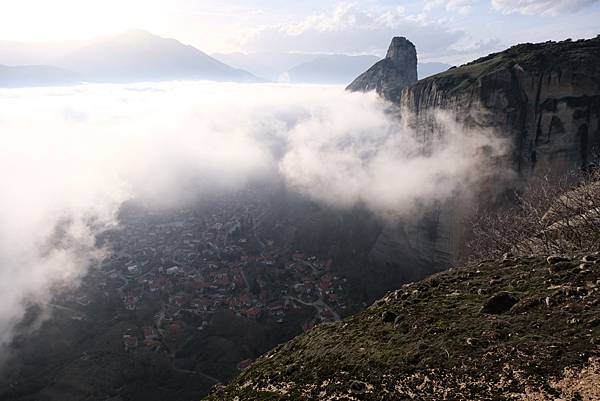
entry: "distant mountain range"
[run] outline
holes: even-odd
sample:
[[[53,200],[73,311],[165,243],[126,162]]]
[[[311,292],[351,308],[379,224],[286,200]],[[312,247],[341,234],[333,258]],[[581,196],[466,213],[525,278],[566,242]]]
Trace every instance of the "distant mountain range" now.
[[[163,38],[144,31],[131,31],[118,35],[87,42],[72,42],[64,45],[22,44],[11,42],[0,42],[0,65],[21,62],[44,65],[13,65],[0,69],[0,86],[9,87],[40,85],[58,85],[79,82],[123,82],[177,80],[202,80],[244,82],[256,82],[260,80],[246,71],[228,66],[197,49],[173,39]]]
[[[330,55],[271,53],[249,54],[237,53],[209,55],[192,46],[186,45],[174,39],[163,38],[144,31],[136,30],[117,35],[87,41],[56,43],[25,43],[0,41],[0,87],[42,86],[72,84],[83,82],[128,82],[178,80],[203,80],[241,82],[257,82],[262,81],[328,84],[347,84],[357,75],[379,60],[376,56],[368,55],[353,56],[340,54]],[[421,63],[419,67],[419,77],[423,78],[446,70],[451,66],[441,63]]]
[[[296,66],[287,71],[287,77],[290,82],[305,83],[319,83],[346,84],[356,76],[356,71],[360,71],[364,70],[379,60],[379,58],[374,56],[323,55]]]
[[[174,39],[168,39],[156,36],[144,31],[132,31],[116,36],[107,38],[88,45],[69,54],[57,62],[58,65],[81,74],[85,80],[107,82],[154,81],[180,79],[203,79],[217,81],[256,82],[258,79],[248,72],[233,68],[211,57],[199,50],[189,45],[185,45]]]
[[[213,57],[229,65],[246,70],[257,76],[269,81],[276,82],[284,80],[284,74],[289,70],[297,66],[310,61],[317,57],[313,54],[283,53],[253,53],[249,54],[238,52],[225,54],[221,53],[212,54]]]
[[[213,54],[214,57],[230,65],[249,71],[253,74],[267,80],[273,81],[297,83],[336,84],[348,84],[358,75],[381,59],[372,55],[361,55],[355,56],[339,54],[330,55],[271,53],[246,54],[242,53],[231,53],[229,54]],[[452,65],[435,62],[418,64],[419,79],[424,78],[448,70]]]

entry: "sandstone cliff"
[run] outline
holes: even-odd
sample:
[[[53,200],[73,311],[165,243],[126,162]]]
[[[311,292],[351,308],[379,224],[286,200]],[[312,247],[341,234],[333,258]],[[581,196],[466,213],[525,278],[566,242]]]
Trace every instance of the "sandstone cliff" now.
[[[387,64],[376,65],[373,69],[380,73],[367,72],[349,86],[348,90],[375,90],[400,108],[402,117],[424,138],[436,132],[436,124],[432,113],[437,110],[449,111],[464,127],[490,129],[502,136],[511,144],[511,153],[503,160],[497,161],[498,178],[514,180],[510,183],[493,182],[488,189],[500,191],[507,185],[517,186],[533,174],[560,173],[589,164],[600,142],[600,37],[589,40],[522,44],[408,85],[401,79],[395,86],[393,76],[397,74],[398,64],[390,68],[390,73],[380,72]],[[464,200],[455,200],[437,207],[428,214],[438,217],[434,222],[428,217],[386,227],[375,244],[371,256],[384,282],[391,285],[424,277],[433,271],[449,267],[461,253],[462,240],[459,224],[464,211]],[[412,74],[413,68],[404,64],[408,74]],[[398,97],[396,90],[390,88],[402,88]]]
[[[590,162],[593,149],[600,144],[600,36],[594,39],[586,40],[517,45],[505,51],[493,54],[470,63],[423,80],[405,89],[398,104],[417,117],[413,122],[417,129],[428,130],[427,113],[434,109],[452,110],[459,120],[470,126],[490,127],[511,140],[514,149],[511,167],[525,176],[538,171],[544,173],[548,170],[561,171],[565,169],[583,166]]]

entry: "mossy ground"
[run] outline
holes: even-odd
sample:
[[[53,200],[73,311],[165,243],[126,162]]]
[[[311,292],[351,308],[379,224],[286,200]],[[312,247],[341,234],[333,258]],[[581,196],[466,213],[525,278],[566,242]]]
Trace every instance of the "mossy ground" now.
[[[360,400],[523,399],[532,392],[542,397],[559,397],[559,390],[552,386],[552,378],[560,379],[567,368],[581,369],[594,357],[600,355],[600,295],[600,264],[581,262],[582,255],[572,255],[570,260],[557,265],[548,263],[545,257],[510,258],[500,261],[491,261],[442,273],[389,294],[365,311],[344,321],[321,326],[275,349],[261,358],[226,387],[217,388],[207,400],[278,400],[353,399]],[[492,295],[503,292],[511,293],[520,301],[504,314],[488,315],[481,313],[481,308]]]

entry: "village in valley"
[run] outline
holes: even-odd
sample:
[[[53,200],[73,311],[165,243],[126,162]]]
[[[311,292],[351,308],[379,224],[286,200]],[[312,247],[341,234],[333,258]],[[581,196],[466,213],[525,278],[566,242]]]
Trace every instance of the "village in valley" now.
[[[142,207],[130,206],[122,209],[119,226],[103,233],[98,238],[99,243],[107,249],[107,255],[98,268],[92,269],[84,279],[80,288],[62,297],[63,307],[73,307],[83,312],[95,302],[94,297],[116,298],[120,300],[119,319],[133,322],[124,326],[121,344],[126,352],[149,351],[174,355],[178,349],[196,334],[210,327],[214,313],[228,310],[238,317],[264,323],[286,325],[289,314],[302,309],[310,318],[300,323],[303,331],[321,323],[335,321],[347,312],[346,279],[334,273],[334,260],[321,258],[304,253],[300,248],[281,253],[276,239],[260,238],[256,229],[264,212],[262,203],[248,204],[246,196],[243,207],[234,198],[222,199],[209,208],[187,207],[154,213]],[[243,369],[250,360],[241,360],[237,368]]]

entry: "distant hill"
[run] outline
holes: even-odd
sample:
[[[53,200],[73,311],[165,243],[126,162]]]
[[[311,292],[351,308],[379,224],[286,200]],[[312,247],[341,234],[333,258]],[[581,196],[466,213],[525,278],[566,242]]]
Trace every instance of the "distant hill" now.
[[[340,54],[330,55],[284,53],[258,53],[248,54],[237,52],[228,54],[218,53],[211,55],[217,59],[234,67],[246,70],[259,77],[272,81],[288,81],[294,83],[317,83],[346,84],[351,82],[354,78],[381,59],[372,55],[363,55],[355,56]],[[418,63],[419,78],[424,78],[445,71],[451,67],[447,64],[434,62]]]
[[[290,82],[299,83],[331,83],[346,84],[351,81],[354,77],[379,60],[378,57],[369,55],[353,56],[339,54],[337,55],[321,55],[309,61],[296,66],[287,71],[287,76]]]
[[[99,82],[119,82],[171,80],[184,79],[202,79],[220,81],[254,82],[259,80],[247,71],[233,68],[211,57],[199,50],[176,40],[163,38],[144,31],[131,31],[122,34],[97,40],[90,44],[72,52],[56,62],[59,66],[79,73],[85,80]]]
[[[11,87],[51,86],[56,85],[74,84],[80,82],[79,76],[71,71],[55,67],[42,65],[24,66],[10,66],[0,65],[0,87],[6,88]]]
[[[219,53],[211,55],[215,58],[233,67],[243,69],[261,78],[271,81],[280,81],[284,73],[294,67],[306,62],[313,60],[316,56],[313,54],[280,53],[255,53],[249,54],[238,52],[225,54]]]
[[[443,63],[435,62],[427,62],[425,63],[418,63],[417,67],[418,71],[418,79],[422,79],[445,71],[452,67],[451,65]]]
[[[208,55],[202,51],[173,39],[163,38],[144,31],[136,30],[117,35],[85,41],[75,41],[60,43],[27,43],[7,41],[0,41],[0,64],[21,69],[19,75],[15,69],[3,72],[2,86],[20,86],[21,81],[28,86],[62,84],[81,81],[96,82],[125,82],[194,79],[241,82],[254,82],[262,80],[302,83],[320,83],[347,84],[357,75],[378,61],[377,56],[326,55],[285,53],[261,53],[251,54],[237,53]],[[419,67],[419,77],[423,78],[446,70],[451,66],[441,63],[421,63]]]

